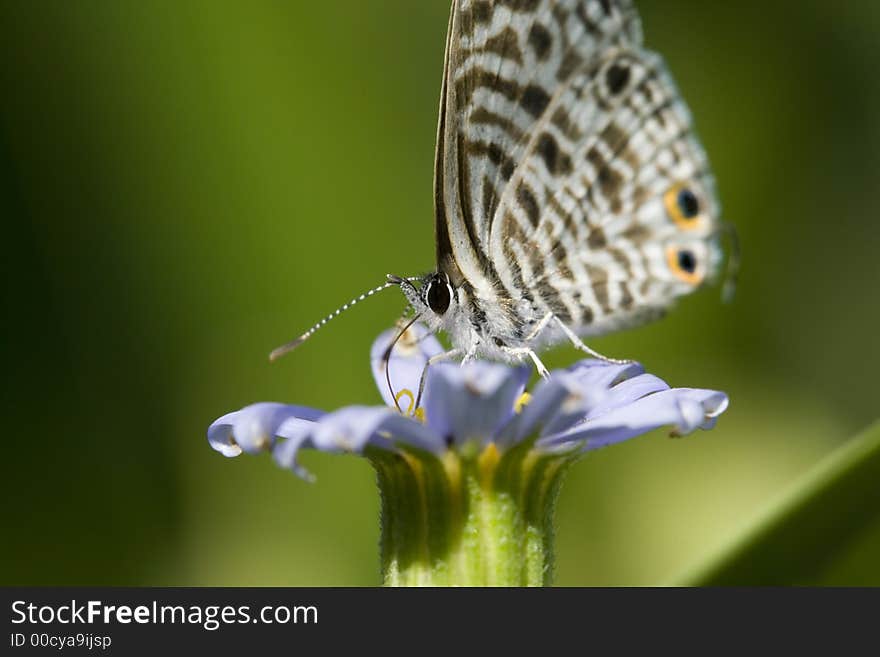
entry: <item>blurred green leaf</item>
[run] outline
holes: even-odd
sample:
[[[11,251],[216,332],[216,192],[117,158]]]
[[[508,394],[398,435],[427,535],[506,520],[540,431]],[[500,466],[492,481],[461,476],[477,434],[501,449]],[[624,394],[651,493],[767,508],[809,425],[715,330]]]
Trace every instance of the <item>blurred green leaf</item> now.
[[[694,586],[817,584],[874,584],[880,575],[880,552],[876,549],[877,529],[880,524],[880,422],[876,422],[868,429],[834,452],[804,476],[716,556],[678,579],[675,584]]]

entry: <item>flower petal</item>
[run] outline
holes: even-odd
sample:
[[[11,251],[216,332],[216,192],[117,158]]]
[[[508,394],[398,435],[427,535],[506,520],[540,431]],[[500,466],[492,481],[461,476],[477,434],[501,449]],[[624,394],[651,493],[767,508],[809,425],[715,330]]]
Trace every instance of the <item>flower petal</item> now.
[[[523,393],[531,371],[530,366],[512,367],[483,361],[475,361],[462,365],[447,363],[438,363],[430,368],[427,376],[431,393],[425,395],[426,422],[433,432],[450,444],[461,444],[476,438],[482,444],[493,440],[499,429],[513,416],[515,403]]]
[[[595,413],[597,409],[615,407],[637,399],[642,395],[632,396],[627,394],[631,386],[629,382],[644,375],[644,368],[638,363],[617,364],[595,359],[584,359],[562,372],[554,372],[552,376],[563,381],[569,390],[569,395],[553,417],[543,423],[542,435],[549,435],[563,432]],[[665,386],[661,380],[657,379],[661,385]]]
[[[648,395],[623,406],[619,406],[603,414],[588,418],[568,430],[543,437],[537,444],[542,447],[550,448],[577,444],[583,452],[608,445],[618,443],[663,426],[672,426],[676,435],[685,435],[699,428],[707,429],[713,427],[717,417],[727,408],[728,398],[724,393],[710,390],[690,389],[670,389]]]
[[[543,435],[562,433],[589,417],[629,403],[648,394],[669,388],[664,382],[651,374],[645,374],[641,365],[634,363],[621,365],[590,359],[579,362],[567,370],[553,372],[550,379],[539,383],[532,395],[532,399],[511,425],[503,430],[498,442],[505,444],[518,443],[541,426]]]
[[[570,379],[560,372],[553,372],[550,379],[541,380],[532,393],[529,401],[515,417],[502,428],[496,439],[497,444],[505,447],[519,443],[529,436],[534,434],[537,428],[543,425],[556,416],[560,409],[575,393]]]
[[[240,455],[242,451],[241,447],[234,441],[232,430],[234,419],[238,411],[226,414],[214,421],[209,427],[207,434],[208,441],[211,447],[222,454],[227,457],[234,457]]]
[[[569,367],[566,371],[577,380],[584,389],[609,389],[628,379],[644,373],[644,367],[638,362],[618,364],[596,359],[584,359]]]
[[[618,383],[606,391],[601,400],[589,410],[587,417],[596,417],[616,408],[622,407],[646,396],[669,389],[669,385],[661,379],[651,374],[644,373]]]
[[[303,421],[296,418],[290,418],[281,425],[278,430],[278,436],[286,439],[276,442],[272,449],[273,458],[279,466],[291,470],[298,476],[306,481],[313,482],[315,478],[310,472],[300,465],[297,458],[300,450],[307,447],[312,447],[311,434],[315,424]]]
[[[410,406],[414,405],[423,372],[429,358],[444,352],[445,350],[435,336],[429,332],[427,328],[417,323],[410,327],[396,343],[386,364],[383,359],[385,352],[390,344],[400,333],[399,329],[390,329],[382,333],[373,343],[370,356],[372,372],[380,393],[388,406],[395,408],[399,402],[402,409],[407,412],[408,405],[402,400],[395,402],[395,396],[408,389],[413,398],[407,400]],[[389,390],[388,378],[392,384]],[[410,413],[416,409],[410,408]]]
[[[208,430],[208,439],[211,446],[216,450],[229,457],[236,456],[242,452],[256,453],[270,449],[274,443],[278,430],[286,421],[294,418],[302,422],[313,422],[323,415],[323,411],[304,407],[271,402],[260,402],[225,415],[212,423]]]
[[[341,409],[324,417],[316,425],[311,435],[311,442],[316,449],[333,453],[346,452],[363,453],[364,448],[369,445],[390,451],[394,451],[394,444],[399,443],[437,453],[445,447],[439,437],[423,424],[386,407],[373,407],[353,406]]]

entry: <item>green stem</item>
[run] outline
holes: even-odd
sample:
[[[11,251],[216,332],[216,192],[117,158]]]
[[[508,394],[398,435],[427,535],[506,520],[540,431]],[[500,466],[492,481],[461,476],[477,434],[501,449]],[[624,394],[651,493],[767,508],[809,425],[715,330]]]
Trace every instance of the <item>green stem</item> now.
[[[541,455],[525,445],[501,454],[493,444],[478,453],[450,450],[441,456],[409,450],[397,455],[377,451],[368,455],[376,468],[382,503],[381,559],[384,584],[391,586],[541,586],[550,584],[553,570],[553,511],[562,476],[570,457]]]

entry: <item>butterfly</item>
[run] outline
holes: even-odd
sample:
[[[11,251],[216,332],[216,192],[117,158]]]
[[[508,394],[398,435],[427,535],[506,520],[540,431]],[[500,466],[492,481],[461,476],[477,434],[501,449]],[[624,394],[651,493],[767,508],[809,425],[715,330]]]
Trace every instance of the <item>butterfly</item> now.
[[[478,357],[510,362],[531,359],[541,374],[547,373],[537,351],[566,341],[603,360],[581,340],[632,326],[663,316],[675,300],[716,277],[723,257],[719,239],[729,227],[720,220],[714,181],[705,152],[694,135],[691,116],[660,56],[644,48],[640,19],[631,0],[453,0],[447,36],[434,172],[436,271],[418,279],[389,276],[387,283],[354,299],[295,340],[273,352],[273,358],[292,349],[348,307],[390,286],[400,287],[418,319],[432,331],[444,330],[453,348],[436,358],[469,360]]]

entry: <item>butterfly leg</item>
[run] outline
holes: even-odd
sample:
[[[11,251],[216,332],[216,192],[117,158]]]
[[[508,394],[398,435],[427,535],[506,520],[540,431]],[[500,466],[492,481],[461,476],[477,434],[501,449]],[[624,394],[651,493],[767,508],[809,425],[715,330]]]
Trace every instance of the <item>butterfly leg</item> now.
[[[582,340],[567,326],[556,316],[552,315],[558,325],[574,346],[578,349],[602,361],[614,364],[633,364],[635,361],[628,359],[616,359],[604,356],[595,351],[582,342]]]
[[[553,313],[547,313],[536,325],[534,329],[528,335],[525,339],[526,342],[530,342],[536,338],[555,316]]]
[[[515,358],[520,358],[527,356],[531,359],[541,377],[546,379],[550,377],[549,371],[533,350],[527,347],[514,348],[512,347],[502,347],[502,350],[507,354]]]
[[[462,351],[459,349],[452,349],[452,350],[438,354],[429,358],[424,367],[420,379],[418,392],[414,408],[419,408],[419,407],[426,383],[426,379],[428,370],[431,365],[436,363],[454,359],[462,356]]]
[[[476,358],[476,354],[479,342],[475,340],[473,344],[464,355],[461,362],[462,366]]]

